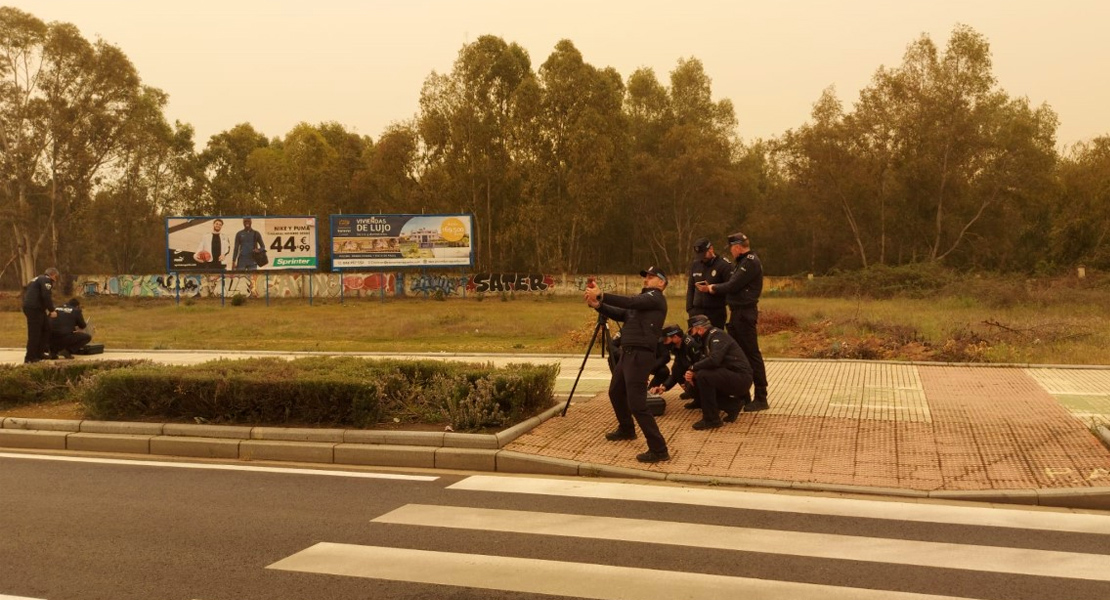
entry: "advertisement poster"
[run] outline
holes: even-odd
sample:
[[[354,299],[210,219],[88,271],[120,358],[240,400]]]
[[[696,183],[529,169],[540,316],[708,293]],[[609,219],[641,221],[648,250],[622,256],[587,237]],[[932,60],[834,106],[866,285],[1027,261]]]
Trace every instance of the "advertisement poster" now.
[[[467,214],[449,215],[331,215],[332,257],[333,270],[367,268],[432,267],[464,267],[473,265],[473,247],[472,243],[473,217]]]
[[[170,217],[166,219],[168,272],[190,272],[314,270],[318,264],[316,217],[308,216],[245,216],[221,217]]]

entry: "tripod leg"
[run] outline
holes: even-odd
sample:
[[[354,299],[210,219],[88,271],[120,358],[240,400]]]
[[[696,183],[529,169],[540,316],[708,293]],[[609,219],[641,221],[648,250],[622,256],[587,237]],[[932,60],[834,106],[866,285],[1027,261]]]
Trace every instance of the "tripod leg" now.
[[[591,336],[591,340],[586,352],[579,370],[562,412],[560,415],[565,417],[570,404],[593,347],[599,336],[599,332],[605,332],[605,320],[600,318]],[[604,333],[602,333],[602,338],[604,338]]]

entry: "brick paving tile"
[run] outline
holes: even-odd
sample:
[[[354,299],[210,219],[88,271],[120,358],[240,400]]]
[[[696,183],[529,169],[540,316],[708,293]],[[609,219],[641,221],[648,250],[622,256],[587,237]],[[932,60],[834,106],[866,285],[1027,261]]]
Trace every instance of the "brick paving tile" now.
[[[585,462],[661,472],[929,490],[986,490],[1110,486],[1110,452],[1091,435],[1086,424],[1056,400],[1062,394],[1097,396],[1110,404],[1110,372],[951,365],[917,365],[823,361],[768,361],[771,410],[741,415],[738,421],[704,433],[691,429],[701,412],[683,409],[676,389],[666,395],[667,412],[657,420],[672,453],[672,461],[644,467],[634,457],[646,447],[641,434],[634,442],[607,442],[602,435],[617,426],[606,394],[576,399],[565,418],[555,417],[509,444],[506,449]]]

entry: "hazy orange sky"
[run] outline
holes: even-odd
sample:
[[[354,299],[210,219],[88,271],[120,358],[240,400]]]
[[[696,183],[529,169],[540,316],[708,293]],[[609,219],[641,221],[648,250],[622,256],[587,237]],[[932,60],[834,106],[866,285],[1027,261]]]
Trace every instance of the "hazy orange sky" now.
[[[1110,20],[1110,2],[1103,0],[781,0],[776,2],[623,0],[539,2],[520,0],[397,1],[341,0],[0,0],[47,21],[73,22],[88,39],[100,38],[121,48],[135,64],[144,82],[170,94],[167,116],[194,125],[201,149],[210,136],[245,121],[269,137],[284,136],[296,123],[334,121],[376,139],[388,124],[414,116],[422,83],[431,71],[448,72],[462,45],[487,33],[524,46],[537,70],[560,39],[570,39],[591,65],[613,67],[626,78],[638,67],[651,67],[664,83],[680,57],[697,57],[713,81],[714,99],[732,99],[744,141],[774,137],[805,122],[821,91],[832,84],[848,108],[881,65],[898,66],[907,45],[925,32],[942,49],[956,24],[967,24],[990,40],[998,84],[1013,96],[1027,96],[1034,104],[1047,103],[1059,114],[1058,146],[1110,134],[1110,48],[1105,29]]]

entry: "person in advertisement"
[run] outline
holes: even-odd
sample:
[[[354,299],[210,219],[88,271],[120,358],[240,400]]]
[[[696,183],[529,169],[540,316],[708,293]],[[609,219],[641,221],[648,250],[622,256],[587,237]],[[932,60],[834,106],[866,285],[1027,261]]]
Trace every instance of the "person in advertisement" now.
[[[259,267],[256,251],[264,253],[266,248],[260,233],[252,228],[252,218],[242,219],[243,229],[236,233],[234,241],[233,256],[233,270],[255,270]]]
[[[225,222],[218,218],[212,221],[212,231],[201,234],[197,248],[194,253],[194,260],[200,265],[218,269],[227,269],[227,258],[231,255],[232,247],[228,235],[221,231]]]

